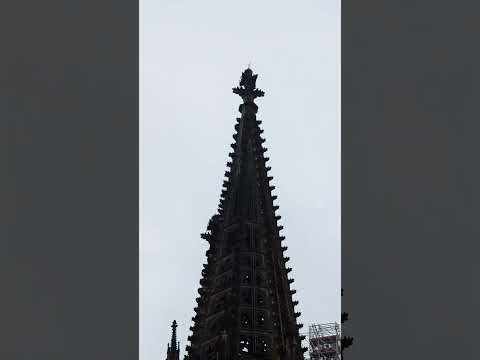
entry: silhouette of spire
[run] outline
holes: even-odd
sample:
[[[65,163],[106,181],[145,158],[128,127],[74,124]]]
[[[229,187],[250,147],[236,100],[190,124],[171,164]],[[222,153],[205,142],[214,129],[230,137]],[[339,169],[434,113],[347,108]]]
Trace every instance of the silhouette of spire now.
[[[269,175],[270,168],[267,164],[269,158],[265,156],[267,150],[260,126],[262,122],[256,118],[258,107],[253,100],[264,95],[263,91],[256,88],[257,75],[249,67],[242,73],[239,85],[232,90],[244,100],[239,107],[240,117],[236,119],[234,138],[221,193],[218,211],[210,220],[206,232],[200,236],[210,244],[206,253],[207,263],[203,266],[193,322],[192,333],[188,338],[187,359],[192,360],[214,359],[219,360],[256,359],[302,360],[306,349],[301,347],[300,329],[303,325],[296,322],[301,313],[294,310],[298,302],[291,298],[296,291],[290,287],[294,280],[288,275],[292,270],[285,265],[290,258],[283,253],[287,249],[282,243],[285,238],[280,233],[283,228],[279,223],[281,217],[275,213],[280,208],[273,203],[278,198],[271,193],[275,188],[271,183],[273,177]]]
[[[176,320],[174,320],[171,326],[172,330],[171,341],[167,346],[167,360],[179,360],[179,344],[177,341],[177,337],[176,332],[177,324]]]
[[[171,326],[172,328],[171,345],[170,344],[171,349],[176,350],[177,348],[176,331],[177,325],[178,327],[176,320],[174,320]]]

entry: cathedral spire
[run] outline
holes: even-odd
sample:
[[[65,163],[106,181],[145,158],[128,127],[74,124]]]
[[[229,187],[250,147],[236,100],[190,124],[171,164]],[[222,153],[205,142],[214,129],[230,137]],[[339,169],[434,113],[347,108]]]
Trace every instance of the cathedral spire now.
[[[167,347],[167,360],[179,360],[179,342],[178,344],[177,339],[176,332],[177,324],[176,320],[174,320],[171,326],[172,330],[171,340]]]
[[[288,275],[292,269],[285,266],[289,259],[284,253],[287,248],[281,244],[285,238],[279,234],[283,228],[279,223],[280,217],[276,213],[278,207],[273,203],[277,197],[271,193],[276,188],[270,183],[273,177],[269,176],[270,167],[266,165],[268,159],[265,155],[267,148],[263,146],[265,140],[261,136],[260,122],[256,116],[259,107],[254,102],[256,98],[264,96],[264,92],[256,87],[257,75],[249,68],[242,73],[239,85],[232,90],[244,100],[238,109],[242,116],[237,119],[232,150],[225,174],[218,212],[212,217],[202,238],[208,241],[207,262],[203,267],[193,320],[192,335],[188,337],[187,358],[191,360],[222,360],[257,359],[302,360],[305,349],[300,346],[303,337],[298,334],[301,324],[297,324],[297,319],[300,315],[294,308],[297,303],[292,297],[296,290],[290,288],[293,281]]]
[[[171,325],[172,329],[171,343],[170,347],[175,350],[177,349],[176,332],[177,324],[175,319]]]

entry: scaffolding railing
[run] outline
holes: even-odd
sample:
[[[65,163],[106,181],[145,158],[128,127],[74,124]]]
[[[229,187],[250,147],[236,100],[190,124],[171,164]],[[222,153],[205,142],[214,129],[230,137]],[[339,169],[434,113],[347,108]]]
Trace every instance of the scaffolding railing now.
[[[308,333],[304,333],[309,350],[306,358],[312,360],[341,360],[340,348],[341,344],[341,326],[337,323],[327,323],[325,324],[314,324],[309,326]]]

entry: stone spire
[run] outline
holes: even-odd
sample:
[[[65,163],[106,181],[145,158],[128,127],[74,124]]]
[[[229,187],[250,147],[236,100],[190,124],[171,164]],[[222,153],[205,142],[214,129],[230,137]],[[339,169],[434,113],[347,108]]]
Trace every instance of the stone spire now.
[[[274,359],[289,360],[301,360],[306,349],[301,347],[300,326],[296,320],[301,314],[293,308],[298,302],[291,299],[295,291],[289,287],[293,281],[288,275],[292,269],[285,266],[289,259],[284,253],[288,248],[282,245],[284,237],[279,234],[284,227],[278,223],[281,217],[275,214],[279,207],[273,203],[277,197],[271,193],[276,188],[269,183],[274,178],[268,175],[270,168],[267,164],[269,158],[265,156],[266,149],[263,145],[265,141],[261,136],[260,122],[256,117],[258,106],[254,103],[255,99],[264,95],[263,91],[256,88],[256,76],[250,68],[243,71],[238,88],[233,88],[233,92],[241,97],[244,102],[238,107],[242,117],[237,118],[236,131],[224,181],[218,211],[209,222],[206,233],[200,236],[210,244],[207,254],[207,262],[203,267],[195,312],[189,346],[187,346],[188,358],[192,360]]]
[[[177,342],[177,338],[176,333],[177,324],[175,320],[174,320],[171,326],[172,328],[171,342],[167,345],[167,360],[179,360],[179,342]]]

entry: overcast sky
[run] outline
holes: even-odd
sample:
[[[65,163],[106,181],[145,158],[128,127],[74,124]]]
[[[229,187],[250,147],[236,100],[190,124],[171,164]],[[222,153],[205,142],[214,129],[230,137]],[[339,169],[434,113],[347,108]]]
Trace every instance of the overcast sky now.
[[[172,320],[177,319],[182,359],[189,330],[207,244],[200,237],[218,204],[235,123],[241,99],[230,90],[238,84],[241,73],[251,61],[254,73],[259,73],[257,86],[265,91],[265,97],[257,100],[259,106],[258,117],[262,122],[275,189],[286,240],[298,306],[305,331],[309,324],[338,321],[340,316],[340,4],[339,0],[263,1],[140,0],[140,353],[141,360],[164,359]]]

